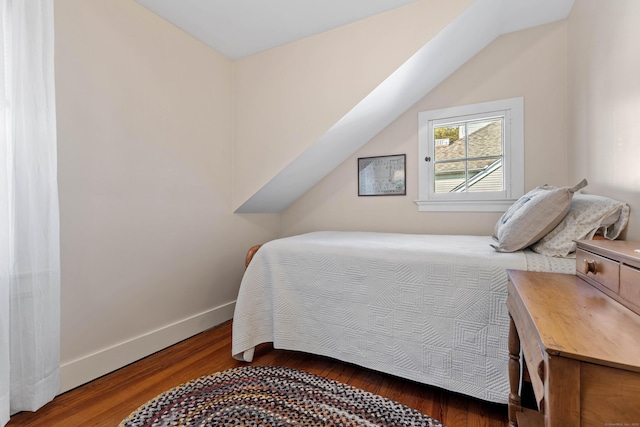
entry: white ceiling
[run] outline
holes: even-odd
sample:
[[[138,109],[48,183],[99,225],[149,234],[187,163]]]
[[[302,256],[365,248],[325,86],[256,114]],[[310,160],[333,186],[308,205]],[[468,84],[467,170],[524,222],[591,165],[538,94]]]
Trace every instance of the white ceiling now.
[[[142,5],[231,59],[237,59],[344,25],[396,8],[412,3],[418,0],[135,0]]]

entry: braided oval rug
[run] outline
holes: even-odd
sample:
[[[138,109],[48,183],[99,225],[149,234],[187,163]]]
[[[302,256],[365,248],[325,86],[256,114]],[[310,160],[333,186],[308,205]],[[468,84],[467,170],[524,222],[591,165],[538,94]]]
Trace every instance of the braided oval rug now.
[[[163,393],[141,406],[120,423],[118,427],[167,426],[410,426],[443,427],[445,426],[428,416],[397,402],[333,380],[291,368],[268,366],[247,366],[232,369],[195,379]]]

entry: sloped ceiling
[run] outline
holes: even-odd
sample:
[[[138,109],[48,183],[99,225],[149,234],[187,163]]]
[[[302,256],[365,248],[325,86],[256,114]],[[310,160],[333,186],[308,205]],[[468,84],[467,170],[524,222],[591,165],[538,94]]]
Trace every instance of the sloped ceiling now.
[[[285,209],[409,108],[500,35],[564,19],[569,15],[574,0],[477,0],[354,107],[309,147],[237,209],[236,213],[278,213]],[[167,2],[173,0],[153,0],[153,4]],[[152,0],[136,0],[143,4],[152,3]]]
[[[237,209],[237,213],[277,213],[285,209],[340,164],[396,119],[404,112],[500,35],[551,22],[564,19],[568,16],[574,0],[477,0],[376,88],[307,149]]]
[[[396,8],[412,3],[418,0],[232,0],[135,0],[139,3],[231,59],[236,59],[253,54],[344,25]]]

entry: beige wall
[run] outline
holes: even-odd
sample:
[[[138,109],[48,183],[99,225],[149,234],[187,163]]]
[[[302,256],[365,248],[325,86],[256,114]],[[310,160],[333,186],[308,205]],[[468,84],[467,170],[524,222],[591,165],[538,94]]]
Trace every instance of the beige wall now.
[[[232,62],[130,0],[56,0],[55,5],[56,33],[56,72],[61,223],[62,293],[61,363],[65,390],[230,318],[244,266],[244,253],[251,244],[276,237],[279,217],[271,215],[238,216],[232,213]]]
[[[576,0],[568,21],[568,67],[570,164],[572,179],[587,177],[589,184],[585,191],[617,198],[631,204],[631,216],[625,238],[630,240],[640,241],[640,54],[640,27],[637,22],[640,15],[640,2],[636,0],[615,0],[604,2],[596,0]]]
[[[470,4],[471,0],[422,0],[413,4],[352,24],[239,60],[234,63],[235,137],[234,208],[243,203],[332,126],[421,47]]]
[[[418,124],[417,116],[420,111],[522,96],[525,103],[525,184],[526,190],[545,183],[560,185],[568,184],[567,162],[566,89],[566,21],[525,30],[500,37],[425,97],[302,197],[282,214],[281,234],[285,236],[320,229],[381,231],[446,234],[491,234],[500,213],[451,213],[419,212],[413,200],[418,198],[417,180]],[[407,196],[357,197],[357,158],[361,157],[403,153],[407,155]]]

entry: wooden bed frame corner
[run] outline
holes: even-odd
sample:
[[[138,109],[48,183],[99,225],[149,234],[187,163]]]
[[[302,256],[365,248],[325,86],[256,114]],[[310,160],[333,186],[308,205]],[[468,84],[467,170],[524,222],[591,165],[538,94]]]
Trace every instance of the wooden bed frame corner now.
[[[245,264],[245,268],[247,268],[251,261],[253,257],[258,250],[262,245],[253,245],[248,251],[246,255]]]

